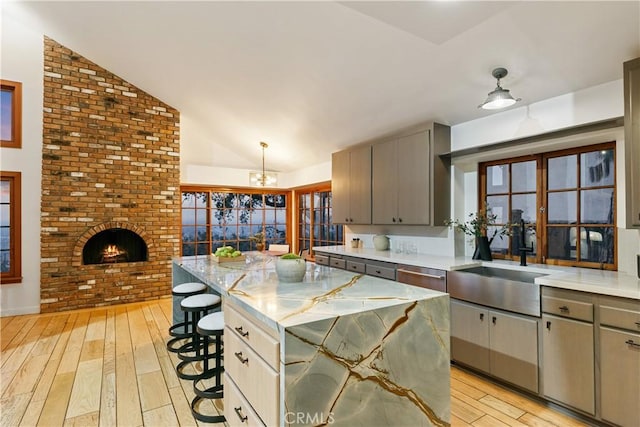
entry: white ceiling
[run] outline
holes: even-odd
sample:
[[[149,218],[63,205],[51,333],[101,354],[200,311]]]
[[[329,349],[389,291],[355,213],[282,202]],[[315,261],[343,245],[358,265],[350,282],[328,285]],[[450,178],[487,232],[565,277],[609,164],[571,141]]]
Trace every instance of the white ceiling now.
[[[259,140],[268,142],[267,169],[287,172],[330,160],[330,153],[346,146],[423,121],[433,120],[452,125],[492,114],[476,107],[496,85],[490,71],[497,66],[507,67],[509,74],[501,83],[526,104],[622,78],[622,62],[640,56],[640,2],[583,1],[458,2],[454,1],[376,2],[230,2],[25,2],[14,4],[13,18],[43,26],[45,34],[181,111],[183,155],[182,163],[252,169],[261,165]]]

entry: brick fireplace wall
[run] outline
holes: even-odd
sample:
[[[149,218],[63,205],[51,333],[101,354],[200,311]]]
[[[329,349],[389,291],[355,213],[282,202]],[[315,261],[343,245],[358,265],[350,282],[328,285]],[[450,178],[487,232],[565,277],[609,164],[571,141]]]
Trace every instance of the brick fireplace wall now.
[[[46,37],[44,43],[44,109],[42,171],[41,242],[41,312],[50,312],[154,299],[171,294],[171,258],[179,253],[180,229],[179,112],[71,50]],[[82,264],[82,244],[95,233],[112,226],[136,231],[146,241],[149,261],[86,265]]]

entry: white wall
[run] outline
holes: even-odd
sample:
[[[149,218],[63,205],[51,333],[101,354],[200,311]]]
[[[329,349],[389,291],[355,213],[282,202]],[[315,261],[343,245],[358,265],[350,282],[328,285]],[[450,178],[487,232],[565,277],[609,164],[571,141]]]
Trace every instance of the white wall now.
[[[22,82],[22,149],[0,148],[0,168],[4,171],[17,171],[22,173],[22,252],[21,256],[23,282],[14,284],[1,284],[0,289],[0,315],[4,316],[39,312],[40,306],[40,214],[43,100],[43,35],[21,26],[5,9],[2,15],[0,76],[4,79]]]

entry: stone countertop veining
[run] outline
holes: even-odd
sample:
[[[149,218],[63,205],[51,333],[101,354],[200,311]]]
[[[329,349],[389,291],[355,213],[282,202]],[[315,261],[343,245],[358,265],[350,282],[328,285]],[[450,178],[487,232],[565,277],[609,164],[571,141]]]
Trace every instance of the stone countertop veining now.
[[[336,246],[330,246],[314,247],[312,250],[325,253],[369,259],[394,263],[399,264],[404,264],[421,267],[432,268],[450,271],[473,267],[481,265],[481,261],[473,259],[469,257],[454,257],[420,254],[416,254],[396,253],[389,250],[384,251],[380,251],[370,248],[352,248],[345,245],[338,245]]]
[[[173,262],[185,270],[212,287],[222,295],[233,298],[235,302],[269,326],[277,330],[314,321],[366,311],[446,295],[440,292],[406,285],[392,281],[323,266],[308,262],[306,274],[302,283],[284,283],[279,281],[275,269],[275,258],[265,254],[253,252],[247,253],[246,262],[217,264],[211,255],[182,257],[174,258]]]
[[[495,260],[490,262],[475,260],[468,257],[452,257],[417,254],[392,253],[391,251],[378,251],[366,248],[352,248],[345,246],[328,246],[326,247],[315,247],[313,249],[321,252],[389,262],[431,268],[436,268],[449,271],[460,270],[477,266],[483,266],[541,273],[547,275],[535,279],[536,284],[603,295],[616,296],[640,300],[640,278],[622,272],[541,264],[531,264],[521,267],[517,261]]]

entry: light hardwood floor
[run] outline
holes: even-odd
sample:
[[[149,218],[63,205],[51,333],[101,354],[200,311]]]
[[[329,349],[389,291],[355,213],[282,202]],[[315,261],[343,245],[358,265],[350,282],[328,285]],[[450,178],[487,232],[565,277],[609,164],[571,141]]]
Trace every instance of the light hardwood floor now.
[[[177,358],[166,350],[167,331],[171,321],[171,299],[51,314],[17,316],[0,318],[1,353],[0,390],[0,426],[157,426],[199,426],[191,416],[189,404],[193,395],[191,382],[178,379],[174,370]],[[452,413],[452,426],[585,426],[581,422],[462,370],[452,367],[451,379]]]

